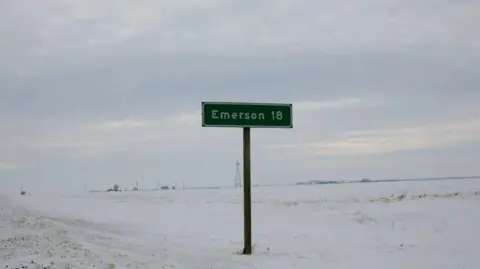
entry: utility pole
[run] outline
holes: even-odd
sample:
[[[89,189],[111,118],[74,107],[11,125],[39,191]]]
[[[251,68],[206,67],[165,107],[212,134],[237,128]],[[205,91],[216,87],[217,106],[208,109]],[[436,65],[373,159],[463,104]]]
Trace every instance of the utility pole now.
[[[234,182],[234,186],[235,188],[239,188],[243,185],[242,184],[240,169],[240,163],[237,159],[236,166],[236,173]]]

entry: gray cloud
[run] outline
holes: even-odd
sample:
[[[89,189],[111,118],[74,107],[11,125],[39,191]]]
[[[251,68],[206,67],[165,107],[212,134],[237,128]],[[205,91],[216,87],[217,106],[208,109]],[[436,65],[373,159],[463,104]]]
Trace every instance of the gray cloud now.
[[[22,114],[31,111],[38,115],[50,116],[61,111],[73,114],[78,110],[84,112],[117,113],[144,110],[149,113],[153,110],[170,110],[178,104],[191,105],[205,99],[278,100],[304,101],[313,97],[328,99],[359,95],[366,96],[383,96],[401,101],[407,98],[412,106],[419,99],[430,99],[434,103],[443,96],[467,100],[478,94],[474,85],[479,82],[475,71],[480,67],[480,57],[464,51],[442,50],[435,52],[413,50],[405,52],[373,53],[300,57],[250,57],[246,58],[222,57],[200,57],[180,60],[157,58],[104,62],[100,60],[95,64],[78,69],[63,71],[59,70],[56,74],[40,79],[35,79],[14,83],[3,93],[2,108]]]
[[[10,37],[0,43],[2,58],[0,65],[0,172],[8,176],[11,187],[19,181],[65,183],[65,178],[109,184],[113,178],[126,184],[136,177],[151,181],[160,173],[162,178],[177,182],[184,180],[191,184],[223,184],[234,171],[230,164],[241,157],[241,130],[207,129],[200,127],[200,101],[294,102],[294,130],[254,130],[253,137],[255,158],[259,182],[294,182],[305,173],[314,176],[326,172],[331,176],[342,167],[351,171],[337,176],[359,177],[369,169],[379,177],[398,173],[406,176],[432,173],[434,152],[455,152],[455,157],[442,157],[442,173],[461,173],[458,157],[463,155],[468,163],[478,156],[463,145],[478,145],[467,138],[479,134],[475,124],[480,117],[479,108],[480,33],[477,26],[480,4],[475,1],[369,1],[357,2],[265,1],[261,2],[207,1],[185,4],[174,1],[144,1],[137,2],[117,1],[114,5],[106,1],[40,2],[6,1],[0,12],[0,34]],[[330,154],[317,156],[318,149],[311,145],[328,145]],[[393,145],[378,148],[377,141],[392,138],[396,141]],[[451,132],[460,134],[448,140],[431,138]],[[418,173],[415,162],[429,163],[429,168]],[[410,142],[425,134],[429,143]],[[361,146],[351,144],[351,133],[356,141],[369,141]],[[474,174],[475,166],[467,166],[464,170]],[[162,173],[157,170],[156,163],[163,163]],[[384,166],[394,163],[396,167],[389,170]],[[407,134],[401,132],[406,129],[418,130]],[[343,153],[353,151],[359,158]],[[292,146],[278,150],[279,144]]]

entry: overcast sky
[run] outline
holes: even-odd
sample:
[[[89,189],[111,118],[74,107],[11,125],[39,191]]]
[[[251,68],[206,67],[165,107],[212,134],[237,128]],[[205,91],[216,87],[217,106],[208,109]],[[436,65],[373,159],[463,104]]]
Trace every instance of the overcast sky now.
[[[234,128],[201,128],[201,101],[278,102],[293,103],[294,129],[252,129],[252,184],[291,183],[315,179],[335,179],[354,180],[368,177],[373,179],[411,177],[480,175],[480,0],[328,0],[324,1],[278,0],[247,1],[217,0],[188,1],[162,0],[79,0],[65,1],[1,0],[0,7],[0,185],[1,191],[18,190],[21,184],[29,191],[61,189],[106,188],[115,183],[131,188],[138,179],[142,188],[154,188],[157,183],[193,186],[233,186],[236,160],[242,160],[242,130]]]

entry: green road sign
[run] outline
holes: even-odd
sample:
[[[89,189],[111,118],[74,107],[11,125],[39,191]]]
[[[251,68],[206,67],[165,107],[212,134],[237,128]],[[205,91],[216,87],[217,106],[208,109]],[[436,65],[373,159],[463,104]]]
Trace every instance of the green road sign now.
[[[236,127],[267,128],[293,128],[292,108],[292,104],[257,103],[232,103],[210,102],[202,102],[202,127]]]
[[[202,102],[202,127],[238,127],[243,128],[243,152],[244,206],[244,248],[242,254],[248,255],[252,254],[252,233],[251,226],[252,222],[251,209],[251,165],[250,136],[250,128],[293,128],[292,108],[292,104],[254,103],[232,103],[210,102]]]

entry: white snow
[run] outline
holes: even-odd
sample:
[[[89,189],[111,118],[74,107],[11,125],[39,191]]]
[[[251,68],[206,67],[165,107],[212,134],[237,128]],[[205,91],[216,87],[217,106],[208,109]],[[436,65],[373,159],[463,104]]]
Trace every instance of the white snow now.
[[[350,184],[311,186],[269,187],[253,188],[253,228],[254,254],[250,256],[239,255],[243,245],[242,189],[160,191],[156,192],[92,193],[77,195],[42,195],[33,193],[29,196],[0,196],[0,268],[72,268],[211,268],[226,269],[249,268],[273,269],[290,268],[354,268],[358,269],[409,268],[429,269],[480,268],[480,258],[477,244],[480,240],[480,180]]]

